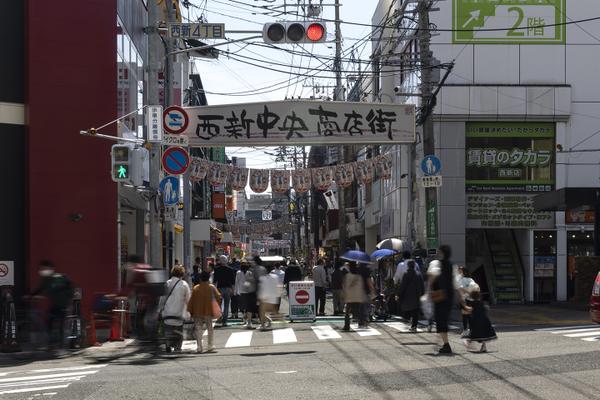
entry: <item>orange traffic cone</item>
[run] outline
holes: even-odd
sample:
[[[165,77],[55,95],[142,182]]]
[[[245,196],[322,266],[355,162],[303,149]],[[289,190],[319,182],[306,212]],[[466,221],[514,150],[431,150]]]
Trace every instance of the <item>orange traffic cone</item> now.
[[[89,346],[101,346],[101,343],[98,342],[96,332],[95,320],[93,314],[92,315],[90,321],[87,327],[87,337],[88,341],[87,341]]]
[[[114,312],[113,310],[113,314],[111,324],[111,329],[110,334],[109,341],[123,341],[124,339],[122,335],[122,330],[120,314],[119,312]]]

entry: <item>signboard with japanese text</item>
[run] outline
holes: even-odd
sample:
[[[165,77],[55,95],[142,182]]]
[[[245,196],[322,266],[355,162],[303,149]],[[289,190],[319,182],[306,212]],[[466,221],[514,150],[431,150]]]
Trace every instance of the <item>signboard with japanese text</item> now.
[[[178,218],[178,206],[176,205],[169,205],[164,207],[164,220],[167,221],[176,221]]]
[[[566,40],[566,0],[453,0],[453,43],[473,44],[484,43],[517,44],[564,44]]]
[[[169,146],[180,146],[187,147],[189,143],[189,139],[187,136],[181,135],[180,135],[167,134],[163,136],[162,141],[162,145]]]
[[[536,195],[524,194],[467,194],[467,228],[502,229],[551,229],[555,227],[554,212],[535,212],[533,204],[533,199]]]
[[[289,302],[289,317],[290,321],[309,320],[316,320],[316,309],[315,286],[313,281],[291,281],[289,284],[288,298]]]
[[[555,123],[535,122],[476,122],[466,124],[466,192],[491,192],[534,193],[547,192],[554,189],[555,179]]]
[[[302,146],[324,144],[330,145],[341,144],[395,144],[415,142],[415,105],[372,103],[332,102],[293,100],[286,101],[195,107],[185,107],[190,119],[190,124],[183,133],[190,137],[190,146],[197,147],[273,145],[273,146],[296,145]]]
[[[146,112],[146,123],[148,131],[148,141],[152,143],[160,143],[163,139],[163,127],[162,123],[161,118],[163,114],[163,110],[162,106],[148,106]]]
[[[214,24],[192,23],[168,23],[168,36],[172,38],[191,39],[225,39],[225,24],[219,23]]]
[[[441,187],[442,185],[442,177],[441,175],[438,175],[434,176],[424,176],[420,178],[421,183],[424,188],[437,187]]]

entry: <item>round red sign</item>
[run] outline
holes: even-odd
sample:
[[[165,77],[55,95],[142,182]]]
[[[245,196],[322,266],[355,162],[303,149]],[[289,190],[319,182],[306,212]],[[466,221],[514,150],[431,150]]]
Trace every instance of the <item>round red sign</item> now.
[[[9,269],[7,265],[5,264],[0,264],[0,277],[4,277],[8,275]]]
[[[300,290],[296,292],[295,297],[296,301],[300,304],[304,304],[307,303],[310,298],[310,296],[308,292],[304,290]]]

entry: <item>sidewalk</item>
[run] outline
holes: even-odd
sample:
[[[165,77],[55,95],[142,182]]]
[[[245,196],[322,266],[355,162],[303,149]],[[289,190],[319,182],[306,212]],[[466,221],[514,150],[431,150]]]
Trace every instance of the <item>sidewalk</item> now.
[[[505,325],[567,325],[592,324],[586,305],[580,304],[566,303],[535,304],[513,305],[498,305],[490,307],[490,318],[494,324]]]

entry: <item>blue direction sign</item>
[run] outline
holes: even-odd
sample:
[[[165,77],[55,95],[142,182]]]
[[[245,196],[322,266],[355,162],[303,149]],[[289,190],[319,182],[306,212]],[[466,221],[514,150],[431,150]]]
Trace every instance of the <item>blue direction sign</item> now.
[[[436,175],[440,172],[441,168],[441,162],[439,158],[434,155],[428,155],[423,158],[421,164],[421,168],[423,172],[426,176],[431,176]]]
[[[168,174],[172,175],[176,175],[183,174],[187,169],[189,165],[189,154],[184,148],[180,147],[170,147],[164,151],[162,158],[162,162],[163,168]]]
[[[164,128],[168,133],[175,134],[181,134],[187,127],[189,123],[189,118],[187,114],[184,109],[178,106],[170,106],[164,110],[163,115]]]
[[[159,187],[162,194],[163,202],[164,206],[174,205],[178,204],[179,200],[179,178],[172,176],[168,176],[160,181]]]

